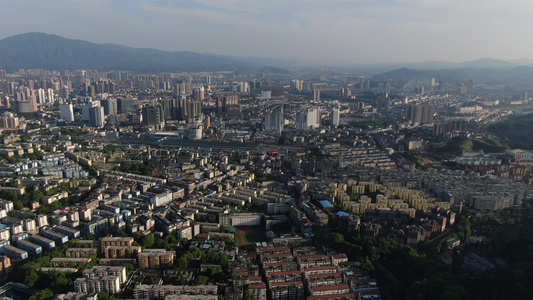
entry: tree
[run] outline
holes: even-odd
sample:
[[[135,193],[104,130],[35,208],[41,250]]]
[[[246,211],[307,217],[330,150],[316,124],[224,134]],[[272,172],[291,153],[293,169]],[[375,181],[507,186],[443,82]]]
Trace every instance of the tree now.
[[[344,242],[344,236],[342,234],[338,233],[333,233],[331,234],[329,239],[331,244],[335,245],[336,244],[340,244]]]
[[[97,300],[110,300],[115,299],[114,297],[107,292],[103,291],[97,294]]]
[[[37,191],[33,193],[31,198],[32,200],[32,201],[36,202],[40,202],[40,200],[44,197],[44,193],[40,191]]]
[[[146,235],[142,235],[140,236],[138,241],[140,245],[144,248],[149,248],[153,246],[155,242],[155,238],[153,234],[148,234]]]
[[[124,265],[122,266],[126,268],[126,272],[129,273],[135,270],[135,266],[133,264],[129,263],[124,263],[126,264],[122,264]]]
[[[361,265],[362,269],[368,272],[372,272],[371,273],[374,271],[374,267],[371,261],[368,256],[365,256],[365,257],[361,259]]]
[[[184,269],[188,268],[188,259],[184,256],[182,256],[178,259],[177,264],[178,268]]]
[[[65,191],[70,192],[70,186],[69,182],[63,182],[59,184],[59,186],[61,191]]]
[[[26,143],[30,141],[32,137],[31,134],[25,134],[20,136],[20,141]]]
[[[202,285],[206,285],[208,282],[209,278],[207,276],[201,275],[199,276],[198,276],[197,280],[192,284],[195,286]]]
[[[30,297],[29,300],[46,300],[51,299],[54,297],[54,293],[49,289],[48,288],[38,292]]]
[[[25,274],[24,283],[30,287],[33,287],[35,284],[40,278],[40,277],[36,270],[32,268],[30,269],[28,269]]]
[[[13,203],[15,209],[18,210],[22,210],[24,207],[23,202],[20,200],[14,200]]]
[[[154,246],[155,248],[170,249],[170,245],[167,241],[166,239],[156,239],[155,242]]]
[[[209,268],[206,273],[207,276],[217,282],[221,282],[225,281],[225,274],[221,268]]]
[[[243,295],[243,300],[256,300],[256,297],[254,295],[253,296],[249,290],[246,290]]]
[[[57,193],[58,191],[58,187],[52,187],[52,188],[47,191],[46,190],[46,195],[49,196],[51,196]]]
[[[128,235],[123,229],[119,229],[116,233],[115,236],[118,237],[128,237]]]
[[[40,285],[49,286],[54,293],[64,293],[68,292],[73,283],[71,279],[67,277],[65,272],[54,271],[50,271],[42,278],[46,281]]]

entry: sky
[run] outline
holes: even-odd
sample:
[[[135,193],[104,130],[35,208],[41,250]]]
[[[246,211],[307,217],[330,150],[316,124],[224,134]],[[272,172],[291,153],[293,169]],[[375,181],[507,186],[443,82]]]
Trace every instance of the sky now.
[[[173,51],[189,51],[240,56],[371,63],[442,61],[461,62],[482,58],[509,59],[533,58],[533,41],[531,37],[533,1],[527,0],[189,0],[0,0],[0,38],[28,32],[41,32],[98,43],[111,43]]]

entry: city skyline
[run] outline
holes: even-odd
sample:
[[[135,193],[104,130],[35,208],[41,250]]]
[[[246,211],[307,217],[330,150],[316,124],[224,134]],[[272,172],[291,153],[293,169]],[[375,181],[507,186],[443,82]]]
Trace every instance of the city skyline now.
[[[533,4],[518,0],[504,2],[495,0],[481,2],[477,0],[466,3],[457,1],[431,1],[427,0],[411,1],[398,0],[386,1],[292,1],[288,3],[280,1],[250,1],[234,0],[221,2],[208,0],[192,1],[128,1],[127,5],[119,1],[105,0],[72,2],[63,0],[41,1],[10,1],[0,0],[5,16],[0,22],[4,29],[0,38],[33,31],[55,34],[69,38],[85,40],[96,43],[109,43],[171,51],[190,51],[226,55],[305,60],[322,60],[330,62],[370,63],[389,62],[415,62],[437,60],[456,62],[468,61],[487,57],[506,60],[529,58],[533,46],[528,41],[527,25],[531,22],[526,13]]]

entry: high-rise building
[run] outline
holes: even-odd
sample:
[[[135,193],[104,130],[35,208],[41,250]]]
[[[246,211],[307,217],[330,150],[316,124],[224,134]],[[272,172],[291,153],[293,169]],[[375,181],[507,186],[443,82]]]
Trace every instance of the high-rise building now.
[[[193,99],[196,101],[200,101],[204,100],[205,96],[205,91],[203,86],[197,87],[199,86],[197,86],[193,88]]]
[[[101,105],[104,109],[104,113],[106,116],[109,115],[116,115],[118,112],[118,103],[117,99],[113,98],[108,98],[104,100],[99,101],[101,102]]]
[[[0,118],[0,127],[3,128],[7,128],[11,129],[18,128],[19,124],[19,119],[15,114],[5,111]]]
[[[40,105],[41,104],[46,102],[46,92],[45,90],[40,88],[40,89],[37,90],[37,101]]]
[[[344,97],[350,97],[352,93],[350,89],[346,87],[347,88],[341,88],[341,96]]]
[[[450,132],[459,131],[467,131],[469,126],[469,122],[467,120],[463,119],[451,119],[447,120],[443,120],[439,122],[434,124],[433,131],[433,135],[442,135]]]
[[[182,120],[184,119],[185,111],[184,113],[185,102],[186,100],[184,95],[179,95],[176,99],[172,99],[172,101],[170,104],[171,108],[171,118],[174,120]],[[184,97],[179,97],[182,96]]]
[[[89,89],[91,85],[90,81],[84,81],[83,86],[84,84],[84,90],[87,95],[89,93]]]
[[[177,98],[172,100],[169,104],[170,116],[172,119],[179,120],[184,120],[188,121],[193,119],[197,115],[201,114],[201,101],[195,101],[187,100],[185,94],[180,94]]]
[[[96,91],[96,87],[92,85],[91,84],[88,88],[88,90],[87,95],[91,97],[95,97],[97,93]]]
[[[48,89],[47,90],[47,100],[46,102],[50,103],[54,103],[55,101],[55,99],[54,90],[50,88]]]
[[[32,113],[37,111],[38,110],[37,106],[37,102],[35,97],[33,97],[28,100],[19,101],[17,102],[18,108],[18,113]]]
[[[34,89],[35,89],[36,84],[36,80],[31,80],[31,79],[27,81],[27,87],[33,90]]]
[[[92,123],[94,127],[104,127],[105,123],[105,119],[104,108],[100,106],[96,106],[91,108],[91,123]]]
[[[13,82],[4,81],[0,81],[0,92],[1,92],[8,95],[13,95],[14,93],[15,87],[15,83]]]
[[[320,102],[320,90],[318,89],[313,89],[313,101],[316,102]]]
[[[299,111],[298,111],[296,115],[295,124],[296,129],[301,130],[306,130],[308,129],[307,122],[307,117],[305,112]]]
[[[307,130],[311,128],[318,128],[320,127],[321,115],[320,109],[312,108],[310,108],[305,111],[298,112],[296,116],[296,120],[295,125],[297,129],[302,130]]]
[[[68,86],[63,86],[62,89],[62,96],[64,99],[68,99],[70,95],[70,92]]]
[[[73,122],[74,120],[73,105],[71,104],[60,104],[60,118],[68,122]]]
[[[134,110],[134,101],[132,100],[122,99],[118,99],[117,102],[117,108],[120,113],[127,113]]]
[[[223,95],[225,96],[221,96],[217,97],[216,105],[217,107],[217,113],[220,114],[225,113],[231,110],[236,110],[240,111],[239,102],[239,96],[237,95]]]
[[[270,91],[272,97],[279,97],[284,95],[284,86],[272,85],[261,86],[261,91]]]
[[[432,105],[417,105],[409,104],[407,110],[407,117],[410,121],[411,124],[417,125],[428,124],[433,123],[433,118],[435,111],[435,107]]]
[[[340,110],[338,108],[334,108],[332,111],[332,118],[331,116],[332,121],[332,125],[335,126],[339,126],[340,122]]]
[[[201,112],[201,102],[199,101],[187,101],[186,104],[186,109],[185,113],[186,119],[191,119],[195,117],[193,116],[199,115]]]
[[[291,88],[292,90],[301,91],[303,88],[303,80],[297,79],[293,79],[291,82]]]
[[[320,123],[321,115],[320,109],[308,109],[307,114],[307,126],[310,128],[316,128],[320,127]]]
[[[93,116],[92,118],[93,113],[92,108],[101,106],[101,102],[99,101],[92,101],[89,97],[84,104],[82,106],[82,121],[87,122],[93,123]]]
[[[162,99],[158,101],[158,106],[160,106],[161,110],[161,112],[162,120],[166,120],[170,118],[171,116],[171,101],[167,99]]]
[[[255,94],[259,94],[261,91],[261,85],[262,85],[261,81],[254,80],[249,82],[250,92],[251,92]]]
[[[390,98],[389,98],[387,93],[386,93],[381,96],[378,97],[376,107],[378,112],[389,112],[390,108]]]
[[[191,95],[193,90],[193,88],[191,84],[189,83],[179,83],[176,88],[176,92],[179,96],[179,94],[187,95]]]
[[[113,82],[109,82],[108,85],[108,92],[109,94],[113,94],[116,93],[116,84]]]
[[[244,93],[249,93],[250,91],[250,87],[248,82],[235,82],[230,86],[230,90],[233,92]]]
[[[151,106],[144,106],[142,109],[142,124],[146,126],[158,126],[161,120],[160,119],[160,112],[158,108],[159,107]]]
[[[380,82],[379,84],[378,82],[377,93],[383,93],[384,91],[384,83]]]
[[[283,106],[279,106],[274,109],[271,113],[266,115],[265,122],[265,129],[268,131],[275,131],[279,132],[284,129],[283,128],[284,124],[284,119]]]

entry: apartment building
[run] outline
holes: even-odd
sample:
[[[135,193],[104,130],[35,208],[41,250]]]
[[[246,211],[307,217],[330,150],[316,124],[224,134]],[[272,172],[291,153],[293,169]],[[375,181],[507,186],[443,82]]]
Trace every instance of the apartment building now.
[[[164,249],[146,249],[142,252],[137,255],[139,267],[142,269],[163,269],[172,268],[174,261],[174,253],[167,251]]]
[[[297,300],[304,299],[304,286],[302,281],[288,281],[284,282],[271,283],[270,287],[270,296],[272,300]]]
[[[105,253],[105,249],[109,246],[132,246],[134,239],[131,237],[104,237],[100,239],[100,248],[101,252]]]
[[[134,290],[134,299],[163,299],[170,295],[187,295],[194,294],[217,295],[218,290],[218,286],[214,285],[184,286],[178,285],[137,285]]]
[[[66,257],[78,258],[82,257],[97,256],[97,249],[95,248],[69,248],[65,251]]]
[[[138,254],[142,251],[141,246],[107,246],[105,249],[105,258],[137,258]]]
[[[350,287],[346,284],[340,284],[338,285],[333,285],[317,286],[311,287],[310,286],[309,291],[312,296],[329,295],[342,294],[346,294],[350,292]]]

